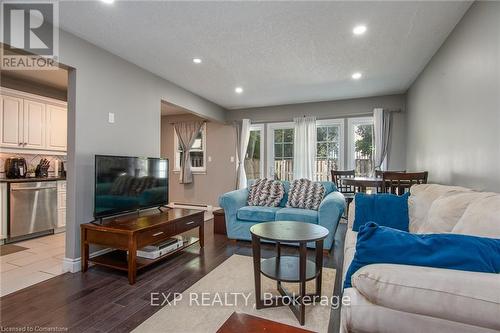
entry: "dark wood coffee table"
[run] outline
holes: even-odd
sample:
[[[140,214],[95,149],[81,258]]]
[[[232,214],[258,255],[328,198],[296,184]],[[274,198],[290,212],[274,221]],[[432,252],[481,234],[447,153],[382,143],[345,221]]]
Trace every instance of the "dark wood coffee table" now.
[[[307,330],[273,321],[242,313],[233,312],[231,316],[226,321],[217,331],[217,333],[260,333],[264,332],[269,333],[281,333],[285,332],[290,333],[314,333],[311,331]]]
[[[305,324],[305,305],[320,297],[321,293],[322,266],[323,260],[323,241],[330,232],[324,227],[314,224],[292,221],[276,221],[257,224],[251,227],[254,271],[256,302],[256,308],[258,309],[288,305],[302,326]],[[277,289],[281,296],[275,297],[269,302],[264,303],[261,293],[261,278],[260,274],[277,281]],[[276,257],[269,258],[261,261],[261,240],[276,242]],[[299,243],[299,256],[281,256],[280,249],[280,243]],[[291,294],[282,286],[282,282],[300,283],[299,295]],[[316,248],[316,259],[312,261],[307,259],[307,242],[315,242]],[[306,294],[306,281],[316,279],[316,292],[312,294]]]

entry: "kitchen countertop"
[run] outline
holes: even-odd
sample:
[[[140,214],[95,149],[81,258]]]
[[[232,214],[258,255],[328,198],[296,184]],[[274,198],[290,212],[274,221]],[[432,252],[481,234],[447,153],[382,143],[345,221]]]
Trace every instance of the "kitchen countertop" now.
[[[33,182],[54,181],[66,180],[66,177],[49,177],[39,178],[33,177],[35,178],[18,178],[14,179],[0,178],[0,183],[14,183]]]

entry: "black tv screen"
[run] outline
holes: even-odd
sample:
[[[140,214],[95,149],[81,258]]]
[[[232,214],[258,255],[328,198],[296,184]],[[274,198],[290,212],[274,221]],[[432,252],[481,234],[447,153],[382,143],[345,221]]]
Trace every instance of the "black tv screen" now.
[[[157,207],[168,204],[168,160],[159,158],[126,157],[118,156],[95,155],[94,218],[100,218],[146,208]]]

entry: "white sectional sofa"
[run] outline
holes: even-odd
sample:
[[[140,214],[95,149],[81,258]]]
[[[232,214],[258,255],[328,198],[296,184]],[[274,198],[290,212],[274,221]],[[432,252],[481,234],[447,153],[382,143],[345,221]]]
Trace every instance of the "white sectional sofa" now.
[[[482,273],[415,266],[387,264],[376,264],[363,267],[352,276],[352,287],[344,290],[342,295],[350,297],[350,304],[341,306],[341,332],[372,332],[397,333],[406,332],[440,332],[444,333],[473,332],[500,332],[500,274]],[[410,233],[454,233],[496,238],[500,238],[500,194],[494,193],[476,192],[466,188],[429,184],[412,186],[409,202]],[[352,230],[355,212],[354,201],[349,209],[348,226],[345,242],[344,255],[343,280],[355,253],[357,233]]]

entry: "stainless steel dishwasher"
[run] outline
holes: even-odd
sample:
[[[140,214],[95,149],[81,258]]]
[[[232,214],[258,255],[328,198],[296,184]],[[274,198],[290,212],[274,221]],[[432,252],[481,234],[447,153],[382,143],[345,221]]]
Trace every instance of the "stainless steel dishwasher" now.
[[[34,182],[14,183],[10,184],[9,227],[9,240],[19,239],[46,233],[51,233],[57,224],[57,184],[54,180],[44,182]]]

